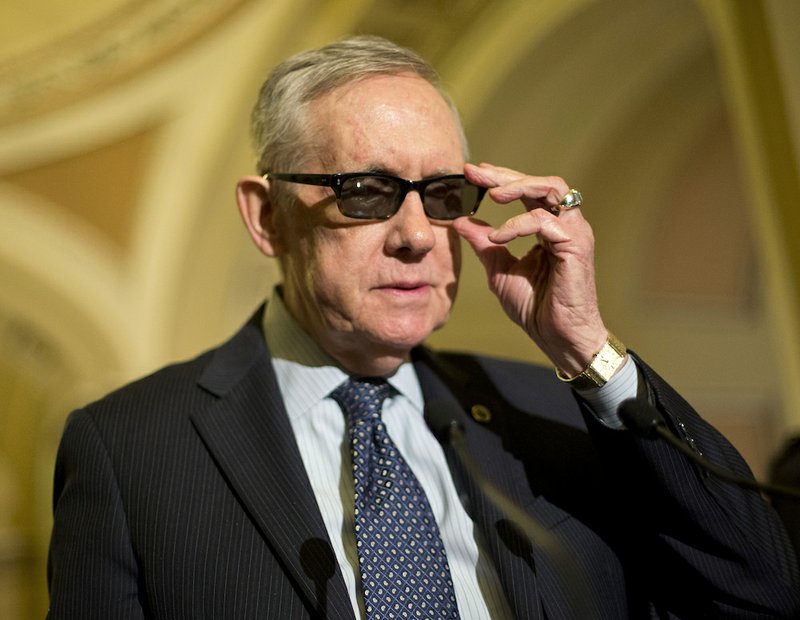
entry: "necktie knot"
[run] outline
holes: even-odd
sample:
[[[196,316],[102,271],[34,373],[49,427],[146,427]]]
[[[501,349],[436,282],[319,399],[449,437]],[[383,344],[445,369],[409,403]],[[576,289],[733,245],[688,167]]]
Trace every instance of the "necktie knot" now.
[[[331,397],[338,402],[350,419],[352,425],[372,418],[379,419],[383,403],[393,390],[386,380],[380,377],[354,377],[339,386],[331,393]]]

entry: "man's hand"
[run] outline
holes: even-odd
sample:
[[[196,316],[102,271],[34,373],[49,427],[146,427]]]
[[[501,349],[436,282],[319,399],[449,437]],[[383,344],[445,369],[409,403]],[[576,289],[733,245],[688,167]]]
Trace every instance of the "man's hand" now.
[[[570,376],[578,374],[587,366],[606,340],[608,333],[599,314],[595,283],[593,255],[594,241],[592,230],[578,207],[556,215],[550,211],[570,189],[562,178],[528,176],[516,171],[487,164],[475,165],[465,164],[465,175],[472,183],[489,188],[489,197],[496,202],[506,204],[518,199],[526,206],[526,212],[512,217],[496,230],[484,222],[473,218],[458,218],[453,227],[472,247],[486,269],[490,288],[498,298],[509,317],[523,328],[555,365]],[[517,258],[504,245],[517,237],[533,237],[538,241],[523,257]]]

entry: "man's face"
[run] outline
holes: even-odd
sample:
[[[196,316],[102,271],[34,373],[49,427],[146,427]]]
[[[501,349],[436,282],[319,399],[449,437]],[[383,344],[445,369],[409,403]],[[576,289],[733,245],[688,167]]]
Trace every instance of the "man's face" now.
[[[415,346],[446,321],[456,292],[460,260],[459,238],[449,224],[426,219],[419,194],[410,191],[397,214],[385,221],[350,220],[339,213],[330,188],[293,184],[297,202],[276,214],[275,224],[283,241],[284,296],[290,312],[323,348],[351,372],[389,373]],[[314,148],[307,169],[293,172],[324,173],[378,171],[413,180],[448,173],[462,173],[464,163],[459,135],[451,109],[431,85],[413,74],[375,76],[340,87],[312,102],[306,114]]]

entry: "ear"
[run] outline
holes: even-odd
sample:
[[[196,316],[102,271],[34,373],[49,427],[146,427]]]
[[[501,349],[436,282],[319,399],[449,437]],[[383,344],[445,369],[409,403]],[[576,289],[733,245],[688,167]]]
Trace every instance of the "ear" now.
[[[258,176],[247,176],[240,179],[236,188],[236,198],[241,217],[255,245],[266,255],[272,257],[278,257],[283,253],[284,249],[281,235],[275,225],[274,218],[274,209],[269,197],[269,182]]]

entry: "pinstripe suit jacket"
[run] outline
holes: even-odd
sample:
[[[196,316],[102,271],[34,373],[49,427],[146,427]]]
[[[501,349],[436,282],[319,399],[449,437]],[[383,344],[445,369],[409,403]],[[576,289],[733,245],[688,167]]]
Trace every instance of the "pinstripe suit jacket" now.
[[[52,618],[352,618],[352,609],[278,391],[258,312],[228,343],[191,361],[166,368],[69,416],[56,465],[53,530],[48,570]],[[440,398],[458,401],[466,410],[479,403],[493,412],[489,422],[467,421],[466,445],[489,479],[554,535],[573,563],[567,571],[556,556],[531,543],[487,500],[445,447],[455,481],[492,557],[512,608],[519,618],[774,617],[798,612],[797,569],[780,522],[756,493],[739,490],[705,477],[666,446],[602,428],[550,371],[517,363],[464,355],[437,354],[419,347],[413,358],[426,400]],[[746,474],[747,469],[734,449],[643,363],[653,401],[665,412],[674,431],[717,463]]]

